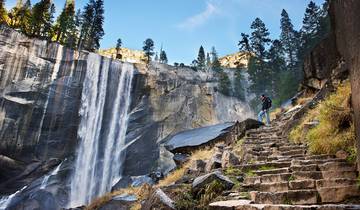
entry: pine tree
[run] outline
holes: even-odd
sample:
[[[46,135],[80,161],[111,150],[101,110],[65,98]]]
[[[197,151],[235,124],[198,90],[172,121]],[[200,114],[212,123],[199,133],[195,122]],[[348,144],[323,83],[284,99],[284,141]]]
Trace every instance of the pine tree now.
[[[316,34],[319,27],[320,22],[319,22],[321,15],[321,11],[319,6],[317,6],[315,2],[311,1],[310,1],[306,9],[304,19],[303,18],[303,23],[302,32],[309,35],[314,35]]]
[[[231,91],[230,86],[231,88],[231,82],[228,76],[225,71],[221,69],[221,70],[218,75],[219,75],[219,84],[218,86],[219,92],[223,94],[224,95],[229,96],[231,95]]]
[[[289,69],[293,71],[294,71],[295,67],[297,63],[298,54],[298,50],[300,46],[300,43],[297,32],[294,30],[293,25],[286,10],[282,10],[280,24],[281,22],[281,30],[280,39],[282,47],[283,47],[286,53],[286,61]],[[281,44],[279,43],[277,42],[272,42],[274,47],[274,43],[277,44]]]
[[[31,27],[31,34],[32,36],[41,37],[49,37],[51,33],[51,26],[52,26],[55,9],[54,4],[52,4],[51,0],[41,0],[33,6],[32,10],[32,14],[30,23]]]
[[[90,45],[89,40],[91,37],[90,38],[90,33],[95,14],[94,8],[95,4],[95,2],[94,0],[90,0],[85,6],[82,14],[80,18],[79,18],[81,21],[80,30],[80,34],[77,46],[77,48],[81,50],[82,48],[88,49]]]
[[[211,68],[211,60],[210,53],[207,53],[206,56],[206,70],[212,69]]]
[[[154,41],[151,39],[149,38],[144,41],[144,43],[143,50],[147,58],[147,63],[150,63],[151,59],[151,56],[155,55],[154,54]]]
[[[270,74],[267,68],[266,69],[266,64],[265,60],[267,55],[266,48],[270,41],[269,34],[268,30],[263,22],[257,17],[251,25],[252,32],[250,37],[252,52],[254,53],[249,60],[248,69],[249,77],[252,82],[251,89],[256,95],[260,95],[266,93],[270,91],[270,83],[269,78]]]
[[[240,40],[238,44],[240,52],[241,51],[243,51],[249,53],[252,51],[250,44],[249,37],[249,35],[244,33],[241,33],[241,35],[242,39]]]
[[[203,46],[200,46],[197,59],[198,67],[198,69],[203,71],[204,69],[205,71],[205,62],[206,64],[205,52]]]
[[[160,63],[164,63],[167,64],[168,62],[168,60],[166,52],[163,50],[162,50],[160,54]]]
[[[5,0],[0,0],[0,25],[3,24],[7,23],[6,22],[6,12],[7,14],[5,7]]]
[[[73,48],[77,47],[76,46],[77,36],[77,32],[75,20],[75,8],[74,1],[72,0],[67,0],[65,6],[63,10],[58,18],[54,28],[55,28],[56,34],[55,40],[66,46]]]
[[[280,86],[280,82],[281,76],[283,72],[286,72],[287,65],[286,64],[284,52],[285,51],[282,44],[279,40],[274,40],[269,50],[268,57],[268,62],[267,64],[269,73],[270,73],[269,77],[271,90],[270,94],[272,94],[270,96],[276,100],[280,100],[281,102],[282,98],[280,99],[280,94],[279,94],[281,89],[288,89],[287,85],[286,87]]]
[[[104,35],[105,35],[103,27],[104,19],[104,1],[102,0],[96,0],[94,7],[94,20],[92,25],[92,29],[90,32],[90,45],[87,50],[92,51],[98,50],[100,47],[100,42]]]
[[[121,50],[122,45],[122,41],[120,38],[117,40],[116,49],[116,58],[118,59],[122,59]]]
[[[215,48],[216,47],[212,47],[211,54],[211,67],[212,71],[213,71],[217,74],[221,72],[222,70],[221,64],[219,60],[217,52]]]
[[[30,0],[26,0],[26,1],[24,4],[22,0],[18,0],[16,6],[9,12],[8,16],[10,20],[9,21],[9,25],[14,28],[19,29],[24,33],[27,34],[29,34],[30,29],[31,9],[31,4]]]
[[[236,68],[234,74],[234,91],[233,96],[234,96],[239,99],[243,101],[247,100],[246,99],[245,88],[244,84],[245,82],[244,76],[242,72],[243,70],[240,68]]]
[[[251,34],[250,41],[251,39],[251,47],[253,51],[260,60],[264,59],[266,55],[265,48],[266,50],[266,47],[270,42],[269,36],[270,34],[264,23],[260,18],[256,18],[252,24],[251,25],[251,29],[253,30]]]

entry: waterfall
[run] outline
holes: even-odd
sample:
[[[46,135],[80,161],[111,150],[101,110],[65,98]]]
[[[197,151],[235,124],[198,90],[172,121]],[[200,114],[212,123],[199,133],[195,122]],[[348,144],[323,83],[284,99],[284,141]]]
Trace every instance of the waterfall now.
[[[0,199],[0,210],[6,210],[8,206],[11,202],[13,198],[19,194],[27,188],[27,186],[24,187],[13,194],[8,196],[6,196]]]
[[[47,186],[49,180],[51,176],[53,176],[57,175],[57,174],[59,171],[61,167],[62,163],[60,163],[51,173],[45,176],[40,187],[40,189],[45,189]]]
[[[121,175],[122,155],[123,148],[125,144],[125,136],[127,128],[127,124],[133,75],[134,68],[132,64],[114,62],[110,64],[110,60],[94,54],[89,54],[86,77],[84,81],[80,111],[81,121],[79,126],[78,135],[80,142],[76,159],[74,176],[71,181],[70,201],[69,206],[74,207],[87,204],[93,199],[110,191],[113,184],[119,180]],[[119,75],[121,71],[119,78],[114,78],[109,75]],[[106,110],[105,107],[111,107],[111,109]],[[107,116],[106,112],[111,112]],[[111,94],[112,90],[115,93]],[[110,104],[110,106],[105,105]]]

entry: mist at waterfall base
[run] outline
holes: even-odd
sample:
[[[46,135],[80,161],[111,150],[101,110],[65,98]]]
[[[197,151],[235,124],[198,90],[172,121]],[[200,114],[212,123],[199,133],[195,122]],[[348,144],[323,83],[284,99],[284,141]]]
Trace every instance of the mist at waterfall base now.
[[[75,207],[90,203],[93,199],[110,191],[112,186],[118,182],[121,177],[121,172],[124,155],[123,154],[123,148],[125,144],[125,137],[127,128],[128,114],[130,103],[130,97],[132,82],[134,68],[132,64],[124,63],[113,63],[110,67],[108,62],[101,62],[101,57],[97,56],[89,57],[88,70],[84,83],[80,113],[81,119],[78,134],[81,142],[77,154],[74,175],[71,182],[69,207]],[[121,72],[120,76],[116,81],[115,73]]]

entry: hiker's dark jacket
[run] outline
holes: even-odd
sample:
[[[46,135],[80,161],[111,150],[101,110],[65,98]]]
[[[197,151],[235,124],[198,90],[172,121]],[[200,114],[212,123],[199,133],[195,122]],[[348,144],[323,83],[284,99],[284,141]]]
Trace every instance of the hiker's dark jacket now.
[[[262,101],[262,110],[267,110],[271,108],[271,102],[270,98],[266,97],[264,97],[264,99]]]

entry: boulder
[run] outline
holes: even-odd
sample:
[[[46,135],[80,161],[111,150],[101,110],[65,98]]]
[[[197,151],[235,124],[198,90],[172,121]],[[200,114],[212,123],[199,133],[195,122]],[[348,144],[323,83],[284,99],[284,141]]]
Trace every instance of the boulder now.
[[[234,184],[228,177],[224,176],[221,172],[217,171],[212,173],[211,173],[198,177],[193,181],[192,186],[192,190],[195,192],[197,192],[206,187],[206,186],[214,181],[218,181],[224,185],[225,189],[226,190],[230,190],[234,185]]]
[[[121,195],[115,196],[108,202],[104,205],[99,208],[99,210],[126,210],[130,209],[131,205],[135,202],[137,201],[137,197],[135,195],[123,194]]]
[[[173,152],[177,152],[181,153],[184,152],[188,152],[201,146],[207,144],[214,143],[228,133],[230,128],[235,125],[233,123],[225,123],[216,125],[193,129],[181,132],[172,136],[166,141],[165,146],[167,149]]]
[[[240,163],[239,159],[238,158],[235,154],[228,150],[226,150],[222,155],[221,164],[222,162],[222,168],[224,168],[232,166],[239,165]]]
[[[217,169],[221,168],[222,164],[221,160],[222,156],[222,153],[218,153],[220,152],[216,153],[207,161],[207,163],[205,169],[206,172],[209,172],[215,169]]]
[[[159,188],[158,188],[151,194],[150,198],[146,201],[142,207],[143,210],[161,209],[164,210],[173,210],[175,209],[174,202],[169,196],[164,193],[164,191]]]
[[[190,169],[193,171],[202,173],[205,172],[206,162],[203,160],[196,160],[192,161]]]

